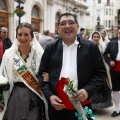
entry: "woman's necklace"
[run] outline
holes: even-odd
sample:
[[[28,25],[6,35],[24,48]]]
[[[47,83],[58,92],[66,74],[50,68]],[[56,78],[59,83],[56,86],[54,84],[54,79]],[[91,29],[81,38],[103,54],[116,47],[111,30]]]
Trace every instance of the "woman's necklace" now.
[[[20,54],[24,61],[26,61],[26,60],[29,56],[29,54],[31,50],[30,48],[30,51],[27,53],[28,54],[23,54],[20,50],[19,48],[19,50]]]
[[[26,59],[28,55],[29,54],[25,55],[23,54],[21,55],[23,59]]]

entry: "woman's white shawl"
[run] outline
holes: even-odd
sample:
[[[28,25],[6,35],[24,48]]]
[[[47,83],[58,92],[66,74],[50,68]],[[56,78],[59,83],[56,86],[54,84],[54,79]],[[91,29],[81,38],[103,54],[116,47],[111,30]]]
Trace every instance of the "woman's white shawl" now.
[[[107,45],[110,41],[108,37],[108,35],[106,31],[107,30],[102,30],[104,31],[106,35],[105,36],[105,40],[103,41],[106,47],[107,47]]]
[[[10,87],[9,91],[5,91],[3,95],[4,95],[5,104],[4,111],[0,113],[0,120],[2,120],[4,114],[6,109],[6,107],[10,94],[11,93],[14,86],[13,79],[14,81],[13,74],[13,58],[15,54],[15,53],[18,49],[19,42],[18,44],[17,40],[14,40],[13,44],[12,44],[11,48],[10,48],[7,50],[5,52],[3,56],[2,63],[0,69],[0,74],[4,76],[8,79],[10,86]],[[36,75],[38,72],[40,63],[43,52],[44,52],[42,47],[40,45],[36,39],[33,39],[31,43],[31,48],[35,50],[33,51],[35,51],[37,56],[36,59],[36,64],[37,62],[36,68],[34,72]],[[27,62],[28,66],[31,62],[32,58]]]
[[[104,52],[106,47],[99,32],[98,31],[94,31],[96,32],[100,35],[100,39],[99,42],[98,47],[102,55],[103,55]],[[90,37],[89,40],[93,41],[94,42],[92,38],[92,35],[95,33],[93,32]]]

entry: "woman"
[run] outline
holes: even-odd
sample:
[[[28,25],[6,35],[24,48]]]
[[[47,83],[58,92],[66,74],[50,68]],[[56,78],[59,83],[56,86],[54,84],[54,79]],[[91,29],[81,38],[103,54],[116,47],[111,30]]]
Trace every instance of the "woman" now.
[[[106,80],[103,87],[92,97],[92,108],[94,109],[98,109],[110,107],[112,105],[111,100],[111,95],[110,90],[106,81],[108,80]],[[100,33],[97,31],[95,31],[95,33],[94,31],[90,37],[90,41],[91,40],[97,44],[99,48],[101,54],[102,56],[105,50],[105,45],[103,41],[102,40]],[[103,60],[104,62],[104,59]],[[105,65],[105,62],[104,63]]]
[[[110,41],[108,38],[108,36],[106,30],[101,30],[100,33],[103,41],[106,47],[107,47],[107,45]]]
[[[6,50],[5,54],[4,54],[1,66],[1,74],[6,77],[9,81],[10,87],[9,91],[5,91],[4,93],[4,97],[5,103],[4,110],[0,114],[1,119],[6,120],[48,120],[47,109],[47,104],[45,99],[39,87],[38,81],[36,77],[36,76],[38,72],[40,62],[43,51],[43,50],[40,45],[35,38],[33,34],[33,30],[31,25],[28,23],[21,23],[16,29],[16,37],[18,39],[14,41],[12,46],[10,49]]]
[[[105,49],[110,41],[108,38],[108,36],[106,30],[103,29],[103,31],[102,29],[100,33],[104,44],[105,44]],[[107,79],[109,83],[110,89],[112,89],[112,86],[110,74],[110,66],[109,68],[108,64],[105,63],[105,65],[107,72]],[[109,57],[109,54],[108,55]]]

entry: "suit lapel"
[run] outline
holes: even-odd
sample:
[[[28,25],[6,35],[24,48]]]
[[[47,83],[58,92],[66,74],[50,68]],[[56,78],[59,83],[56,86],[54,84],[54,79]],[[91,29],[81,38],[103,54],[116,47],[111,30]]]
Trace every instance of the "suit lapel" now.
[[[118,39],[115,43],[115,57],[116,55],[115,59],[117,57],[118,51]]]
[[[82,76],[83,72],[81,68],[83,60],[82,61],[83,57],[83,47],[85,47],[81,44],[83,44],[79,37],[78,37],[77,41],[78,39],[79,43],[77,49],[77,69],[78,83],[79,86],[80,82],[80,77]]]

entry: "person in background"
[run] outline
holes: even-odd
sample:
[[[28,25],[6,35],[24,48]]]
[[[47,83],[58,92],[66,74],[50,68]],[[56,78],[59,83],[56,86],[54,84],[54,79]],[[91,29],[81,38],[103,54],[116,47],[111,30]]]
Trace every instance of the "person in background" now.
[[[88,40],[89,38],[88,34],[87,36],[86,34],[84,37],[84,40]]]
[[[107,45],[110,41],[107,34],[106,29],[105,31],[104,29],[100,31],[101,36],[103,41],[105,45],[106,47]]]
[[[110,72],[112,84],[113,98],[115,106],[115,109],[111,115],[112,117],[116,117],[116,116],[120,115],[120,28],[118,28],[118,39],[115,39],[109,42],[106,49],[104,53],[104,58],[107,63],[110,67]]]
[[[8,36],[8,29],[6,27],[2,27],[0,30],[1,37],[3,38],[3,52],[5,52],[5,50],[11,47],[12,43],[9,37]]]
[[[48,44],[53,41],[53,39],[50,35],[49,37],[49,30],[47,30],[43,32],[44,33],[39,36],[39,40],[38,41],[43,48],[44,50],[46,48],[47,44]]]
[[[3,41],[2,43],[3,39],[0,35],[0,65],[1,65],[3,54]]]
[[[105,31],[104,29],[100,31],[100,33],[102,37],[102,39],[105,45],[105,49],[110,41],[107,34],[106,29]],[[107,72],[107,77],[109,84],[110,89],[112,89],[111,77],[110,76],[110,66],[109,68],[108,64],[105,63],[106,68]]]
[[[112,36],[111,40],[110,38],[111,42],[113,40],[118,40],[118,30],[119,30],[117,26],[115,26],[114,29],[114,36]]]
[[[10,88],[6,91],[4,91],[4,99],[5,103],[4,110],[1,109],[3,106],[1,102],[0,104],[0,120],[48,120],[48,114],[47,103],[45,98],[40,88],[38,83],[38,79],[36,77],[38,73],[40,61],[43,53],[43,49],[35,38],[33,33],[33,29],[31,25],[31,24],[25,22],[17,26],[16,31],[16,38],[13,43],[10,49],[9,49],[5,51],[0,69],[0,75],[1,75],[5,76],[8,80],[10,85]],[[46,74],[43,74],[43,79],[45,75]]]
[[[34,32],[34,34],[36,38],[37,41],[39,41],[39,33],[38,32]]]
[[[84,34],[85,30],[86,29],[82,28],[81,27],[80,32],[78,35],[79,37],[84,38]]]
[[[108,79],[107,78],[106,76],[106,81],[104,81],[104,85],[96,94],[92,96],[92,107],[94,110],[98,109],[107,108],[112,106],[111,94],[109,86],[110,86],[109,83]],[[92,33],[89,39],[90,40],[97,44],[99,49],[102,56],[103,58],[103,54],[104,52],[106,47],[104,42],[103,41],[101,36],[99,32],[97,31],[96,31]],[[109,67],[105,64],[107,63],[104,61],[104,57],[103,59],[105,67]],[[107,77],[109,72],[110,71],[107,71]]]
[[[91,96],[97,92],[102,85],[103,87],[103,81],[105,81],[106,76],[106,72],[100,52],[97,46],[97,45],[90,41],[81,39],[81,37],[78,37],[77,34],[79,27],[78,22],[76,18],[73,14],[69,13],[64,13],[59,17],[57,30],[60,37],[59,39],[54,41],[47,45],[42,57],[39,71],[38,76],[40,86],[45,96],[48,101],[49,113],[49,119],[52,120],[78,120],[78,119],[75,115],[76,110],[75,109],[71,103],[68,97],[64,100],[59,96],[61,96],[65,95],[63,88],[59,89],[60,86],[57,84],[61,83],[61,78],[64,77],[69,77],[74,83],[74,87],[78,88],[77,96],[73,99],[80,101],[83,106],[89,106],[90,109],[91,107]],[[43,81],[43,79],[42,75],[43,71],[47,72],[49,75],[49,82],[47,82]],[[88,120],[93,120],[90,118],[88,118]]]

